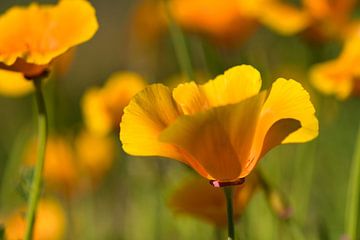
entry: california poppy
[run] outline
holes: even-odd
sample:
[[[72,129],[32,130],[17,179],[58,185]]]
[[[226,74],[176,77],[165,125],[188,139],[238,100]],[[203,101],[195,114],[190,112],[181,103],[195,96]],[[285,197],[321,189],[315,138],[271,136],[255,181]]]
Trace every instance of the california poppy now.
[[[360,72],[358,68],[360,61],[360,35],[355,32],[345,42],[343,49],[338,57],[329,61],[317,64],[312,67],[310,71],[310,77],[311,81],[316,88],[325,94],[331,94],[335,95],[338,99],[345,99],[352,95],[360,95],[360,81],[359,83]]]
[[[82,108],[85,124],[88,130],[94,133],[104,135],[110,133],[113,129],[117,128],[121,119],[123,113],[123,109],[134,95],[145,87],[145,82],[142,77],[135,73],[127,72],[116,72],[107,81],[104,87],[101,88],[93,87],[87,90],[84,95],[82,101]]]
[[[238,43],[245,39],[256,29],[257,23],[256,19],[251,16],[247,15],[242,12],[237,0],[217,1],[219,0],[170,0],[170,9],[176,21],[184,28],[190,31],[203,34],[220,43]]]
[[[125,109],[120,128],[120,138],[122,142],[124,151],[132,155],[147,156],[161,156],[176,159],[190,166],[204,177],[217,183],[234,183],[247,176],[262,157],[271,149],[279,144],[305,142],[314,139],[318,134],[318,121],[314,114],[315,110],[308,94],[297,81],[280,78],[273,83],[271,90],[259,92],[261,87],[261,75],[253,66],[241,65],[229,69],[225,73],[202,85],[192,82],[181,84],[171,91],[168,87],[161,84],[153,84],[136,95]]]
[[[72,47],[88,40],[94,35],[98,28],[98,25],[94,9],[88,1],[84,0],[62,0],[56,5],[40,5],[33,3],[27,7],[13,7],[0,16],[0,29],[2,29],[0,36],[0,68],[7,71],[17,72],[21,73],[28,78],[33,78],[42,74],[57,57],[64,53]],[[0,80],[5,76],[0,75]]]

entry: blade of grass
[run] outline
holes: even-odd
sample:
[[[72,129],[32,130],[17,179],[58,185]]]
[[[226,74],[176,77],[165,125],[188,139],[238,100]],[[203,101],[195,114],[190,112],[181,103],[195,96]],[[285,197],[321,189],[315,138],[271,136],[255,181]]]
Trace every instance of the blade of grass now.
[[[359,208],[360,184],[359,186],[360,180],[360,123],[359,126],[355,145],[355,149],[350,170],[350,175],[348,185],[348,189],[346,202],[345,217],[345,233],[348,238],[352,240],[357,239],[357,232],[358,216]]]

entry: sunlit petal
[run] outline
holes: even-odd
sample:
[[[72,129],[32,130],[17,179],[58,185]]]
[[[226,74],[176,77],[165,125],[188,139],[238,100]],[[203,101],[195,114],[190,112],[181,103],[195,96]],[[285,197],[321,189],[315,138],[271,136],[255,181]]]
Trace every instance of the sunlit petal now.
[[[179,114],[177,106],[172,97],[170,89],[160,84],[155,84],[146,88],[135,96],[124,110],[124,114],[120,126],[120,138],[122,142],[124,150],[128,153],[133,155],[148,156],[163,156],[181,160],[181,158],[175,147],[169,144],[163,143],[158,140],[158,137],[162,131],[175,121]]]
[[[0,94],[3,95],[7,96],[16,97],[24,95],[32,91],[33,91],[34,87],[32,82],[25,79],[23,75],[23,74],[16,72],[9,71],[0,69]]]
[[[192,116],[181,116],[160,135],[161,140],[175,145],[184,150],[189,154],[186,159],[191,166],[201,174],[203,171],[196,166],[199,165],[207,172],[206,178],[215,179],[222,181],[230,181],[238,178],[242,170],[242,164],[247,160],[255,130],[257,120],[266,94],[262,93],[239,103],[210,109]]]

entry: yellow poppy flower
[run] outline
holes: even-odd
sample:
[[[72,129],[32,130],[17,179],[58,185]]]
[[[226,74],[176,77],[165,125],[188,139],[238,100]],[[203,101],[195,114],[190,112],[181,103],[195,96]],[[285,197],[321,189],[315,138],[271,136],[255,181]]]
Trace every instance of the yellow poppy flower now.
[[[45,182],[48,187],[62,192],[68,194],[72,193],[72,191],[76,185],[78,180],[77,167],[75,163],[74,154],[73,150],[69,141],[64,138],[57,136],[52,136],[50,135],[48,139],[45,156],[44,175]],[[31,141],[26,149],[24,157],[24,163],[30,166],[34,165],[36,161],[36,141]]]
[[[48,68],[52,61],[71,48],[90,39],[97,31],[98,25],[94,9],[88,1],[84,0],[60,0],[57,5],[40,5],[33,3],[27,7],[21,7],[17,6],[10,9],[0,16],[0,29],[2,29],[0,36],[0,67],[3,71],[0,72],[0,81],[12,81],[6,71],[19,72],[28,78],[32,78],[41,74]],[[14,75],[16,79],[19,76]]]
[[[63,239],[65,233],[66,225],[66,218],[64,210],[60,204],[57,201],[48,199],[42,199],[39,203],[34,229],[34,240],[58,240]],[[23,239],[24,234],[25,230],[25,213],[26,208],[21,208],[11,215],[4,221],[5,231],[5,238],[10,240],[15,239]]]
[[[237,0],[217,1],[219,0],[172,0],[170,3],[171,10],[176,21],[183,27],[191,31],[198,32],[208,35],[214,39],[223,42],[238,42],[244,39],[251,34],[257,25],[255,19],[244,15],[239,8]]]
[[[134,73],[126,72],[118,72],[111,76],[103,88],[90,88],[84,95],[82,101],[82,108],[85,124],[88,130],[102,135],[110,133],[114,129],[118,127],[123,113],[123,109],[134,95],[145,87],[145,82],[142,77]]]
[[[345,42],[345,46],[337,59],[332,60],[322,63],[316,65],[311,68],[310,73],[310,78],[313,85],[319,90],[325,94],[333,94],[339,99],[345,99],[351,95],[360,95],[360,84],[359,79],[360,75],[360,71],[358,67],[360,63],[360,34],[355,33]]]
[[[200,178],[192,178],[183,183],[171,196],[169,205],[174,212],[178,214],[185,214],[199,218],[220,227],[224,227],[227,225],[226,202],[224,194],[221,189],[212,187],[209,183]],[[233,202],[234,210],[234,218],[237,219],[244,211],[248,203],[258,187],[259,183],[256,175],[251,174],[244,185],[236,186],[234,190]]]
[[[83,131],[76,137],[75,142],[75,149],[78,162],[82,170],[96,182],[98,180],[109,170],[115,157],[115,143],[112,137],[106,136],[100,136],[91,132],[87,131]],[[88,150],[91,149],[91,151]]]
[[[229,69],[225,73],[202,85],[198,85],[193,82],[181,84],[172,91],[166,86],[159,84],[154,84],[148,87],[133,98],[125,109],[120,128],[120,137],[124,151],[132,155],[147,156],[160,156],[172,158],[187,164],[196,170],[199,174],[208,179],[220,182],[235,182],[249,174],[264,154],[277,145],[287,143],[306,142],[318,136],[318,122],[308,93],[296,81],[279,78],[273,84],[271,90],[259,92],[261,87],[261,77],[259,72],[251,66],[241,65]]]

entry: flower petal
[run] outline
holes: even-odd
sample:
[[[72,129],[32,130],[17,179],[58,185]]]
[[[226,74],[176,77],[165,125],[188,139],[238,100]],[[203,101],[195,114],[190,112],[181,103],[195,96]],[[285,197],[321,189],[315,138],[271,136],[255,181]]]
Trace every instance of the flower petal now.
[[[104,96],[99,88],[93,87],[86,91],[82,99],[81,104],[85,124],[88,129],[92,132],[101,135],[105,135],[112,131],[111,130],[113,126],[113,122],[111,117],[106,108],[104,100]]]
[[[311,19],[307,12],[295,8],[290,5],[274,2],[272,2],[260,8],[262,9],[259,15],[260,21],[271,28],[280,33],[286,35],[296,34],[306,28],[309,24]]]
[[[184,114],[194,114],[212,107],[221,106],[223,105],[237,103],[245,99],[258,94],[261,87],[261,77],[259,72],[254,68],[248,65],[242,65],[231,68],[223,74],[218,76],[213,80],[211,80],[203,85],[197,85],[193,82],[181,84],[173,90],[173,96],[175,100],[181,108]]]
[[[302,142],[310,141],[318,135],[318,121],[315,115],[315,109],[310,101],[310,97],[300,84],[293,80],[287,80],[279,77],[273,84],[270,92],[261,112],[251,152],[252,156],[246,166],[241,177],[245,177],[254,167],[262,155],[278,144]],[[299,128],[299,122],[302,126]]]
[[[261,78],[260,74],[256,69],[251,66],[247,65],[239,65],[231,68],[224,72],[224,74],[218,76],[214,79],[201,86],[201,90],[203,91],[207,98],[210,106],[214,107],[229,104],[237,103],[245,99],[253,96],[259,93],[261,86]]]
[[[23,75],[23,74],[16,72],[9,71],[1,69],[0,70],[0,95],[3,95],[11,97],[17,97],[25,95],[30,92],[33,91],[33,86],[32,81],[26,80]]]
[[[268,118],[272,118],[277,121],[281,119],[290,118],[298,120],[301,124],[301,128],[289,135],[282,143],[298,143],[310,141],[318,135],[318,121],[315,115],[315,110],[313,104],[311,103],[309,94],[301,85],[301,84],[293,80],[287,80],[279,77],[274,83],[262,111],[262,119]]]
[[[265,93],[262,93],[239,103],[212,108],[208,110],[192,116],[185,115],[181,117],[160,134],[160,140],[169,143],[176,145],[187,153],[186,160],[191,166],[203,176],[209,179],[215,179],[221,181],[229,181],[236,180],[241,173],[243,162],[246,162],[249,155],[250,150],[258,116],[265,97]]]
[[[124,110],[124,114],[120,126],[120,139],[123,145],[124,151],[132,155],[147,156],[161,156],[181,160],[181,157],[176,148],[168,144],[159,141],[158,138],[159,134],[175,120],[179,115],[176,103],[173,101],[170,89],[160,84],[153,84],[142,91],[135,96]]]
[[[310,79],[312,84],[320,91],[325,94],[335,94],[337,98],[342,99],[348,98],[352,91],[353,87],[352,75],[351,72],[346,65],[343,65],[342,61],[335,60],[334,61],[330,61],[313,66],[310,72]]]

